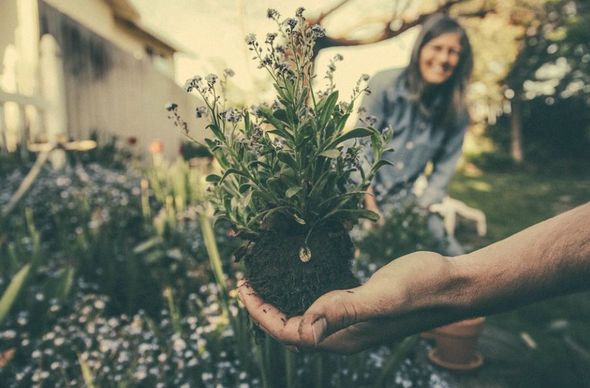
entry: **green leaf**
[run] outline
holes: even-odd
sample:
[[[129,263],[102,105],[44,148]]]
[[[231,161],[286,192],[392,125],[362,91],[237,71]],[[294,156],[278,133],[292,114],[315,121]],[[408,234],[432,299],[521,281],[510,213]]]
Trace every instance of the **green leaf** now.
[[[356,138],[360,138],[368,136],[375,135],[375,131],[368,128],[359,127],[351,130],[345,133],[337,138],[330,144],[329,144],[327,148],[332,148],[340,144],[345,141]]]
[[[210,123],[206,128],[211,130],[215,136],[219,139],[223,141],[225,141],[225,137],[222,131],[218,126],[213,123]]]
[[[30,269],[30,264],[27,264],[22,268],[15,274],[7,288],[3,294],[0,300],[0,323],[2,322],[10,310],[11,307],[17,298],[23,285],[24,285]]]
[[[245,110],[244,115],[244,132],[248,137],[250,136],[252,132],[252,128],[250,118],[249,112]]]
[[[249,179],[250,178],[248,174],[242,171],[238,170],[234,168],[228,168],[224,173],[219,183],[220,185],[228,176],[236,174],[237,175],[242,176]]]
[[[238,191],[242,194],[249,190],[252,186],[250,183],[244,183],[239,186]]]
[[[279,109],[273,113],[273,116],[277,119],[285,123],[286,124],[288,124],[289,120],[288,122],[287,112],[283,109]]]
[[[280,207],[275,207],[261,212],[257,214],[254,218],[251,219],[247,226],[250,227],[254,227],[254,224],[257,223],[263,219],[279,211],[288,209],[288,207],[286,206],[278,206]]]
[[[393,165],[393,163],[391,161],[383,159],[382,159],[375,163],[371,169],[371,174],[373,174],[382,167],[388,165]]]
[[[220,176],[216,174],[211,174],[207,176],[206,179],[207,182],[219,182],[221,180],[221,176]]]
[[[279,126],[275,125],[275,129],[267,131],[269,133],[281,136],[283,138],[290,141],[293,141],[294,139],[293,135],[286,130],[283,125]]]
[[[297,193],[303,189],[301,186],[293,186],[286,190],[285,194],[287,198],[290,198],[297,194]]]
[[[248,164],[248,168],[253,168],[259,166],[261,166],[267,169],[270,169],[271,167],[271,166],[264,162],[259,160],[253,160]]]
[[[296,161],[290,153],[282,151],[281,151],[277,153],[277,158],[282,162],[286,164],[294,170],[298,169]]]
[[[321,202],[317,207],[317,208],[321,208],[323,205],[327,204],[332,201],[336,200],[340,200],[340,203],[333,207],[337,208],[340,207],[351,199],[351,197],[364,195],[368,192],[364,191],[351,191],[353,192],[348,192],[341,194],[336,195],[329,198]]]
[[[74,277],[75,273],[75,267],[71,267],[66,270],[64,270],[58,282],[56,291],[55,295],[58,299],[62,299],[66,298],[73,284]]]
[[[133,248],[133,253],[135,254],[139,254],[144,252],[154,247],[163,243],[163,239],[159,236],[158,236],[151,238],[139,244]]]
[[[299,106],[304,106],[309,92],[309,88],[305,87],[304,87],[302,91],[301,96],[299,100]]]
[[[349,213],[355,216],[358,216],[358,218],[362,218],[370,220],[374,222],[376,222],[380,219],[380,215],[373,211],[365,209],[351,209]]]
[[[338,99],[338,91],[335,91],[327,97],[325,104],[323,104],[320,110],[320,114],[319,127],[323,129],[332,115]]]
[[[379,215],[372,211],[365,209],[335,209],[327,214],[323,217],[322,217],[320,221],[324,221],[330,218],[341,215],[345,216],[350,219],[358,219],[362,218],[371,220],[371,221],[375,222],[379,220]]]
[[[215,148],[216,144],[215,143],[212,139],[208,138],[205,138],[204,140],[209,149]]]
[[[160,249],[157,249],[146,254],[143,258],[144,261],[149,264],[153,264],[161,260],[166,257],[166,255],[164,251]]]
[[[319,156],[323,156],[329,158],[334,159],[338,158],[341,154],[341,151],[337,149],[330,149],[320,153]]]
[[[78,354],[78,359],[80,366],[84,383],[88,388],[94,388],[93,376],[91,370],[89,366],[84,359],[82,359],[81,355]]]
[[[302,225],[304,225],[306,224],[305,220],[298,215],[299,214],[293,213],[292,215],[296,222],[297,222]]]

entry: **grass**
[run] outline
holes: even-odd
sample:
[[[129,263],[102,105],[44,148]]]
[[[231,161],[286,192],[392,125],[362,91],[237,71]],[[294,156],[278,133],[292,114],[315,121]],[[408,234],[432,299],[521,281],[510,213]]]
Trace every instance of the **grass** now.
[[[450,188],[451,196],[464,202],[470,206],[481,209],[486,214],[488,225],[488,234],[479,241],[474,243],[477,248],[507,237],[529,226],[577,206],[590,200],[590,174],[584,175],[532,175],[527,172],[516,171],[507,173],[458,173],[452,183]]]
[[[532,174],[521,170],[503,173],[474,173],[460,172],[451,183],[451,196],[485,212],[488,224],[488,234],[481,239],[470,233],[464,234],[460,228],[457,236],[475,249],[511,235],[531,225],[575,207],[590,200],[590,174]],[[590,293],[586,292],[556,298],[533,304],[505,313],[489,317],[488,323],[517,334],[526,333],[536,342],[536,349],[531,349],[533,369],[524,372],[526,381],[535,381],[537,386],[565,386],[578,387],[587,378],[590,367],[590,339],[587,332],[590,327]]]

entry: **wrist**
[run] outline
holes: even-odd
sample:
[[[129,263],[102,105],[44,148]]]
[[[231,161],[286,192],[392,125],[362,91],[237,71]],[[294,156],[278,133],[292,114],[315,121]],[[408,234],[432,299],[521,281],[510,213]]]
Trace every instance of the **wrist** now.
[[[444,320],[452,321],[464,318],[470,314],[473,286],[477,280],[473,277],[474,272],[470,268],[468,263],[463,256],[451,258],[434,253],[421,252],[422,258],[420,265],[414,272],[414,279],[408,286],[405,292],[408,296],[404,300],[403,310],[414,313],[431,313],[433,317],[442,315]]]
[[[393,314],[402,314],[433,310],[450,305],[453,301],[452,295],[455,291],[454,279],[457,275],[453,264],[449,258],[433,252],[416,252],[395,260],[387,266],[389,270],[383,274],[384,280],[393,285],[394,303],[392,307]],[[380,275],[379,271],[374,275]]]

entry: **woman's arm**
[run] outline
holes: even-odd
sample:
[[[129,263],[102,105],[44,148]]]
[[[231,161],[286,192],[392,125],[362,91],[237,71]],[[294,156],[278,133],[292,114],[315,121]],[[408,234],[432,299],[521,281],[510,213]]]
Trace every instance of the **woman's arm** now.
[[[441,147],[432,160],[433,166],[433,170],[431,174],[428,178],[428,184],[422,196],[418,200],[418,205],[424,208],[428,208],[431,205],[439,202],[447,195],[449,183],[455,173],[457,163],[462,153],[462,147],[467,127],[467,122],[447,137]]]
[[[301,347],[316,348],[343,353],[352,353],[391,339],[395,339],[465,318],[498,312],[546,298],[590,288],[590,202],[568,212],[533,226],[504,240],[469,254],[450,259],[431,252],[417,252],[393,261],[379,270],[364,284],[354,289],[333,291],[320,297],[303,315],[288,319],[273,306],[266,304],[245,284],[240,286],[240,297],[254,320],[268,333],[284,343]]]

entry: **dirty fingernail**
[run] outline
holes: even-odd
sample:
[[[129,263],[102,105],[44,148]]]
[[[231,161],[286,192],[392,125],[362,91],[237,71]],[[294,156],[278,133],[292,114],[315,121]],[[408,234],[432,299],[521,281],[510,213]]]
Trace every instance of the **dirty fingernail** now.
[[[314,341],[314,344],[317,346],[324,338],[325,332],[327,328],[327,323],[326,319],[322,317],[315,321],[312,325],[312,333]]]

